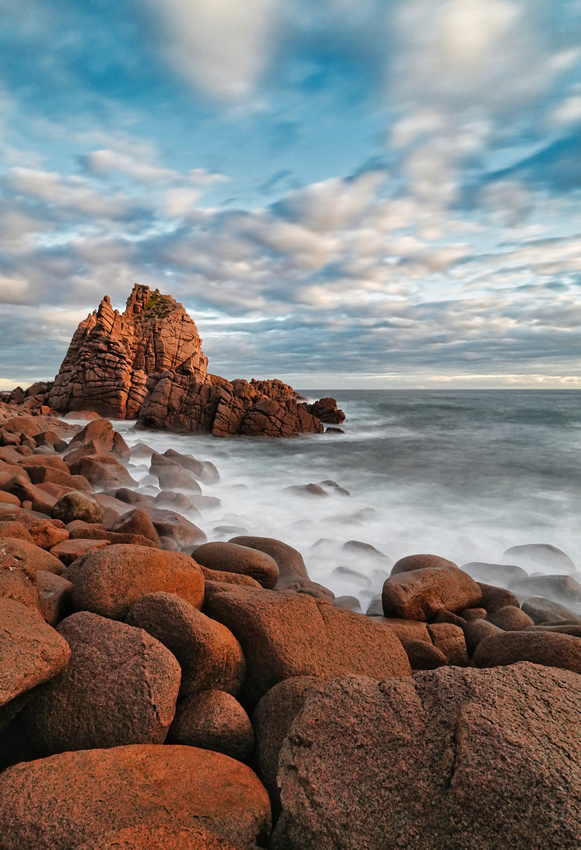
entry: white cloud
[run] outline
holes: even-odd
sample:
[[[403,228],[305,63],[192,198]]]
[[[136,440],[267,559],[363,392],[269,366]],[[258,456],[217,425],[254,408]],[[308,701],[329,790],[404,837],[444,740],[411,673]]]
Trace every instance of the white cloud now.
[[[27,302],[28,298],[28,282],[23,278],[19,276],[12,277],[0,274],[0,303],[9,304],[23,304]]]
[[[108,193],[106,198],[89,186],[85,180],[77,176],[63,177],[58,173],[17,167],[9,172],[8,181],[13,191],[28,197],[69,210],[74,210],[79,213],[116,219],[125,214],[129,205],[128,198],[120,193]]]
[[[158,16],[166,37],[165,55],[176,70],[207,96],[229,101],[247,98],[252,92],[270,57],[272,36],[279,9],[277,0],[160,0],[146,0]]]

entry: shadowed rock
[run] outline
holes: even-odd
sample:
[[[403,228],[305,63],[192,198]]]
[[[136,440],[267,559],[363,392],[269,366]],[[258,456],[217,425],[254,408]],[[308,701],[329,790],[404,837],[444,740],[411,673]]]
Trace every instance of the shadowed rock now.
[[[25,723],[29,736],[41,753],[49,754],[70,750],[117,746],[135,743],[163,743],[174,715],[181,674],[179,664],[169,650],[142,630],[86,612],[79,612],[65,619],[58,627],[58,633],[70,644],[71,656],[67,669],[38,693],[25,710]]]

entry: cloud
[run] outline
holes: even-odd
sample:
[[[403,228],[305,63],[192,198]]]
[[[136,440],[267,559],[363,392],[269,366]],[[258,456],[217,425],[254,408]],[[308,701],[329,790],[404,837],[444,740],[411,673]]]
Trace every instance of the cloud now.
[[[245,0],[244,4],[235,0],[148,0],[150,6],[157,15],[165,36],[164,52],[168,62],[191,83],[209,97],[232,101],[250,97],[270,57],[272,32],[277,18],[278,0]]]

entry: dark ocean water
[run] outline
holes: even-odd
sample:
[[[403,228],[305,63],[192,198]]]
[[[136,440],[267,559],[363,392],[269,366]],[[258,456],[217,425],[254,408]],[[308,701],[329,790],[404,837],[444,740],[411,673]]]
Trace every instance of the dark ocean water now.
[[[496,562],[508,546],[534,542],[550,543],[563,549],[581,564],[581,394],[575,391],[353,391],[311,390],[305,393],[310,399],[333,394],[347,414],[343,435],[307,436],[285,441],[250,439],[223,440],[131,431],[131,423],[118,423],[130,443],[145,442],[158,450],[172,447],[215,463],[222,476],[220,483],[205,488],[206,494],[219,496],[223,504],[195,519],[211,540],[223,540],[242,531],[279,538],[301,549],[313,578],[331,587],[338,594],[357,594],[364,603],[380,589],[387,564],[341,547],[351,539],[371,544],[394,560],[416,552],[432,552],[462,563],[475,560]],[[325,485],[326,497],[300,495],[286,487],[332,480],[351,495],[346,495],[331,485]],[[138,477],[145,475],[145,467],[133,473]]]

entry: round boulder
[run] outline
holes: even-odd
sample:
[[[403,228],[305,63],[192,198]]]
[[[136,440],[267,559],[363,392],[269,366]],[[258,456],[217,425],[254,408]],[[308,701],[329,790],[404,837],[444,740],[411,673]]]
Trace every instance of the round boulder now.
[[[51,516],[64,522],[65,524],[74,520],[80,520],[90,523],[99,523],[103,518],[103,510],[96,500],[85,493],[73,490],[66,493],[59,498],[51,510]]]
[[[536,631],[528,629],[524,631],[507,631],[486,638],[479,643],[474,653],[472,661],[474,666],[483,668],[510,665],[520,661],[528,661],[538,664],[581,673],[581,638],[549,631]]]
[[[143,629],[162,643],[175,655],[182,669],[181,695],[186,696],[210,688],[238,695],[246,673],[246,665],[240,644],[229,629],[220,623],[206,616],[185,600],[173,594],[158,592],[142,596],[131,608],[126,618],[128,624]]]
[[[419,569],[437,568],[442,569],[458,569],[458,566],[453,562],[440,556],[429,554],[414,554],[399,559],[393,566],[391,572],[391,576]]]
[[[97,747],[111,747],[135,743],[163,743],[175,712],[181,673],[178,662],[168,649],[142,630],[86,612],[79,612],[61,621],[57,630],[71,647],[71,658],[67,669],[40,692],[25,709],[24,720],[30,738],[41,753],[46,754]]]
[[[488,620],[492,623],[505,631],[520,631],[524,630],[530,626],[534,625],[533,619],[518,607],[510,605],[500,609],[493,613],[489,614]]]
[[[250,848],[265,846],[270,829],[270,807],[267,793],[255,774],[245,765],[219,753],[182,746],[134,745],[130,746],[69,752],[14,766],[0,775],[0,820],[3,850],[60,850],[84,846],[102,850],[115,833],[122,836],[125,830],[151,830],[154,836],[161,830],[166,832],[166,844],[120,844],[135,849],[163,846],[164,850],[184,849],[183,832],[188,829],[195,836],[189,847]],[[205,831],[219,840],[217,845],[205,843]],[[174,843],[174,835],[183,843]],[[120,846],[113,840],[111,847]]]
[[[447,610],[455,613],[469,607],[479,607],[483,595],[476,582],[466,573],[455,567],[429,567],[392,574],[384,583],[382,593],[383,610],[386,617],[400,618],[424,621],[429,621],[441,610]]]
[[[197,608],[201,608],[204,594],[204,580],[199,566],[186,554],[126,544],[115,544],[103,549],[90,552],[74,561],[68,569],[66,577],[73,583],[73,602],[76,610],[85,610],[116,619],[125,617],[130,607],[144,594],[159,591],[175,593]]]
[[[254,733],[248,716],[240,704],[231,694],[218,690],[208,690],[192,696],[178,704],[175,717],[168,735],[168,743],[181,744],[216,751],[241,761],[247,759],[252,750],[254,742]]]
[[[252,548],[229,542],[210,542],[195,548],[193,555],[197,563],[209,569],[247,575],[259,582],[263,587],[274,588],[279,577],[279,571],[276,560],[265,552]]]

